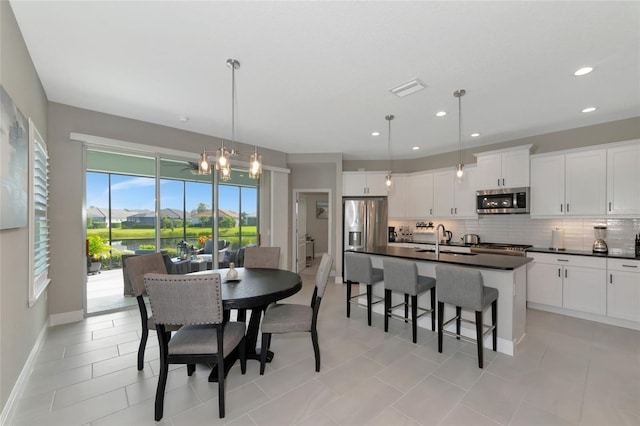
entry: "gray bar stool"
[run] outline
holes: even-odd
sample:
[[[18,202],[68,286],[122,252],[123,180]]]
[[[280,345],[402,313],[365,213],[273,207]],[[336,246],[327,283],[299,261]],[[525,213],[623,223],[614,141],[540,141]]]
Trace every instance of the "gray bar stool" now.
[[[436,282],[435,278],[418,275],[417,266],[415,262],[401,259],[389,258],[383,259],[385,282],[385,332],[388,332],[388,325],[389,317],[393,317],[401,319],[408,323],[408,314],[409,306],[411,306],[412,314],[411,318],[413,337],[413,343],[417,343],[417,319],[430,312],[431,316],[432,330],[435,331],[435,314],[436,296],[435,292]],[[417,300],[419,295],[427,292],[430,291],[431,301],[431,309],[419,308]],[[404,294],[404,302],[391,306],[392,291],[400,292]],[[393,310],[400,306],[404,306],[404,317],[393,313]],[[422,311],[420,315],[416,314],[418,310]],[[411,296],[411,303],[409,303],[409,296]]]
[[[373,268],[370,256],[365,254],[360,253],[346,252],[345,255],[344,276],[347,286],[347,294],[346,298],[347,306],[347,317],[350,317],[350,307],[351,303],[357,303],[358,298],[366,294],[367,298],[367,313],[368,325],[371,326],[372,305],[381,302],[383,299],[372,294],[372,286],[376,283],[382,281],[384,278],[383,270],[378,268]],[[358,283],[365,284],[367,288],[366,292],[352,296],[351,285]]]
[[[459,339],[477,343],[478,362],[479,368],[483,368],[483,341],[486,334],[492,332],[493,342],[493,351],[497,350],[497,307],[498,289],[484,286],[482,276],[479,271],[436,265],[436,275],[438,282],[438,351],[442,354],[443,334],[454,336]],[[460,335],[460,327],[461,321],[472,323],[474,322],[461,318],[461,308],[470,309],[475,312],[476,340]],[[456,306],[456,316],[443,323],[444,303]],[[492,326],[485,326],[483,322],[483,312],[490,304],[492,308]],[[443,329],[454,320],[456,321],[456,334]]]

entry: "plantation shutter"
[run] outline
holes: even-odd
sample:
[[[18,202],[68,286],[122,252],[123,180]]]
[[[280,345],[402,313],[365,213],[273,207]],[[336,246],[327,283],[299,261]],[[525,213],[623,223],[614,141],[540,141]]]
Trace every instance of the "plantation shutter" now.
[[[31,196],[31,225],[32,263],[31,274],[32,286],[30,290],[29,305],[33,305],[39,296],[44,290],[49,282],[48,272],[49,268],[50,240],[48,211],[49,191],[49,159],[46,144],[38,137],[34,137],[32,143],[32,164],[31,171],[32,175]]]

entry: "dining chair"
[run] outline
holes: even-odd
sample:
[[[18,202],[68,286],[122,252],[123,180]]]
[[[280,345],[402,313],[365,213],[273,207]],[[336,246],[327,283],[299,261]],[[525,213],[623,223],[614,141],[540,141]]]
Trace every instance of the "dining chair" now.
[[[144,280],[144,275],[150,273],[167,274],[165,262],[161,253],[152,253],[154,254],[137,255],[126,258],[124,262],[131,285],[138,304],[141,320],[142,334],[138,350],[137,368],[141,371],[144,367],[144,356],[149,330],[156,330],[155,321],[154,317],[148,314],[144,298],[146,291]],[[179,326],[167,326],[166,328],[169,332],[178,330]]]
[[[155,317],[160,349],[160,370],[155,401],[155,420],[160,421],[163,416],[164,397],[168,373],[168,364],[187,364],[189,377],[196,368],[188,368],[198,363],[217,365],[219,418],[225,418],[225,373],[224,358],[238,347],[242,374],[246,373],[246,351],[245,336],[246,324],[242,322],[224,322],[220,274],[213,273],[204,275],[180,275],[146,274],[144,280],[149,296],[152,311]],[[170,340],[167,327],[180,325],[181,327]]]
[[[438,283],[437,297],[438,301],[438,352],[442,354],[443,344],[443,334],[451,335],[459,339],[475,342],[477,346],[478,362],[479,368],[483,368],[483,359],[484,335],[492,333],[493,350],[497,351],[497,300],[500,292],[494,288],[484,286],[483,277],[480,271],[441,265],[436,265],[436,275]],[[461,335],[461,322],[474,323],[461,317],[463,308],[473,310],[475,315],[476,340]],[[444,303],[456,306],[456,316],[444,322]],[[492,308],[492,323],[489,327],[483,324],[483,312],[490,304]],[[455,320],[456,324],[456,333],[444,329],[446,326]]]
[[[324,294],[333,262],[333,258],[328,254],[324,252],[315,279],[315,286],[310,305],[290,304],[280,304],[274,303],[268,306],[261,324],[262,334],[262,340],[260,366],[260,375],[264,374],[265,367],[272,334],[278,334],[294,332],[310,332],[314,350],[316,371],[320,372],[320,354],[317,330],[317,320],[321,300]]]
[[[258,268],[279,269],[280,247],[246,247],[244,255],[244,268]]]

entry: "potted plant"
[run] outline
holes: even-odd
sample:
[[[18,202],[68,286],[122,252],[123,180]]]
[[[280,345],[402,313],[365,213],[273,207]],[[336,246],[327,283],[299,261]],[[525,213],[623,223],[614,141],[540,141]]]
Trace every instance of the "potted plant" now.
[[[87,238],[88,268],[88,273],[91,274],[99,273],[102,265],[101,259],[109,257],[111,248],[111,246],[106,243],[106,241],[97,235],[93,235]]]

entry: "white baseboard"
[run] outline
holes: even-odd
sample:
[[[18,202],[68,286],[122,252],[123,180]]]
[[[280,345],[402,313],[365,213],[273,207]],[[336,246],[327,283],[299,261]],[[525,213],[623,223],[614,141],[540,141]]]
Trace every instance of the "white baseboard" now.
[[[640,330],[640,322],[631,321],[595,314],[577,311],[531,302],[527,302],[527,306],[528,308],[578,318],[606,324],[636,330]]]
[[[49,326],[53,326],[70,323],[81,321],[84,319],[84,310],[79,310],[57,314],[50,315],[49,320]]]
[[[0,416],[0,425],[10,425],[14,414],[14,405],[19,395],[21,395],[27,380],[33,370],[34,364],[41,347],[46,338],[48,328],[48,324],[45,323],[41,330],[21,371],[16,382],[13,387]]]

